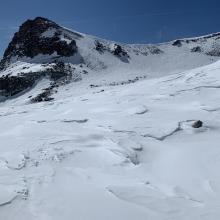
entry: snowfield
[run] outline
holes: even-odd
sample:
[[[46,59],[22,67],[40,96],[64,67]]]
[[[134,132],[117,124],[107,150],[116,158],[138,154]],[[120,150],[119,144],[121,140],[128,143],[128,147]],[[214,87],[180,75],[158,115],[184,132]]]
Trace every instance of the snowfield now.
[[[64,28],[45,18],[39,17],[23,23],[9,45],[0,64],[0,216],[0,220],[174,220],[220,220],[220,60],[220,33],[194,38],[184,39],[156,45],[131,45],[114,42],[83,34]],[[195,129],[193,125],[200,120],[204,126]]]
[[[32,104],[28,104],[28,97],[38,92],[50,81],[43,78],[34,89],[14,99],[10,99],[0,104],[0,219],[9,220],[71,220],[171,220],[216,220],[220,218],[220,91],[220,61],[209,65],[190,70],[182,71],[183,64],[169,72],[174,74],[162,77],[163,73],[159,71],[162,66],[155,70],[160,77],[154,78],[147,77],[133,83],[113,84],[115,80],[135,79],[135,72],[132,68],[126,77],[125,72],[120,75],[120,67],[112,67],[113,75],[101,73],[87,75],[84,80],[60,87],[58,93],[54,94],[55,101]],[[203,127],[196,129],[192,127],[192,123],[198,120],[204,121]],[[91,81],[96,82],[100,86],[96,87],[89,86]],[[168,73],[168,65],[165,60],[163,69]],[[119,78],[117,78],[116,69],[118,69]]]

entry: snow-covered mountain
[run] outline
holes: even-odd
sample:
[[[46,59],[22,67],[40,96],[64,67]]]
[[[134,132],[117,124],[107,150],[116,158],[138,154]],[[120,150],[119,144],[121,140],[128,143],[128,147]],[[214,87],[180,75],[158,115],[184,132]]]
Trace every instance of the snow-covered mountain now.
[[[9,220],[58,220],[62,219],[69,220],[147,220],[177,220],[208,220],[219,219],[220,185],[220,177],[218,169],[220,165],[219,155],[220,129],[220,60],[220,34],[214,34],[197,38],[179,40],[157,45],[131,45],[108,41],[66,29],[47,19],[39,17],[33,20],[26,21],[17,32],[6,50],[0,65],[0,91],[1,95],[0,114],[0,219]]]
[[[132,45],[122,44],[101,39],[66,29],[51,21],[44,18],[38,17],[33,20],[29,20],[22,24],[19,30],[14,36],[5,52],[2,60],[0,63],[0,87],[2,99],[21,94],[26,90],[32,88],[42,77],[51,79],[51,85],[47,87],[51,96],[54,92],[54,88],[65,82],[78,81],[82,79],[95,86],[130,80],[135,81],[139,79],[156,77],[179,72],[212,63],[219,59],[220,53],[220,34],[215,34],[198,38],[179,40],[163,44],[155,45]],[[50,97],[43,98],[35,97],[29,101],[51,100]]]

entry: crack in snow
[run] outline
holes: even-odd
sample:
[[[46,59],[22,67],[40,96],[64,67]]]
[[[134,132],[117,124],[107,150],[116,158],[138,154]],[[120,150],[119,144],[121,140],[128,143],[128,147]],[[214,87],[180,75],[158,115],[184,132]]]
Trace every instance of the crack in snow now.
[[[140,135],[143,137],[148,138],[152,138],[158,141],[163,141],[169,137],[183,130],[182,125],[184,123],[190,122],[194,122],[197,120],[187,120],[183,121],[180,121],[175,129],[169,133],[160,137],[155,136],[150,134]]]
[[[0,202],[0,207],[1,207],[11,204],[18,196],[17,195],[13,197],[9,200],[5,202],[1,203]]]
[[[170,94],[170,96],[175,96],[179,95],[184,92],[187,92],[195,90],[201,89],[205,88],[203,89],[220,89],[220,86],[216,85],[218,86],[199,86],[189,89],[187,89],[179,90],[174,93]]]
[[[89,121],[89,119],[75,120],[73,120],[69,119],[71,120],[65,119],[63,120],[62,121],[62,122],[69,123],[75,123],[73,122],[78,123],[85,123]]]

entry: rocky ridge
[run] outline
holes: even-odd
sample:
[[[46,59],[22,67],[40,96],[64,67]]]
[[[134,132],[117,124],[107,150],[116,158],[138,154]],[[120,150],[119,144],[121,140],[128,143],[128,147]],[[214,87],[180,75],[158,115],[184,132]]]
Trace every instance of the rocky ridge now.
[[[112,74],[120,69],[124,72],[138,71],[142,73],[138,75],[133,75],[129,78],[121,79],[120,82],[133,81],[134,78],[142,79],[147,77],[144,73],[148,71],[152,74],[156,72],[171,72],[173,66],[178,66],[177,70],[185,70],[214,62],[220,57],[220,34],[218,33],[197,38],[175,40],[169,43],[154,45],[132,45],[119,43],[105,40],[75,32],[60,26],[47,18],[37,17],[35,19],[24,22],[15,34],[4,53],[3,58],[0,62],[0,96],[2,100],[22,94],[27,90],[32,88],[37,82],[43,78],[49,78],[52,85],[36,97],[32,97],[31,101],[50,101],[53,99],[44,96],[51,96],[55,87],[74,81],[81,80],[86,74],[98,74],[103,71],[107,70]],[[189,64],[188,60],[181,62],[187,57],[191,60],[195,60],[195,63]],[[109,84],[119,84],[112,80]],[[94,84],[101,84],[96,82],[92,82],[88,85]],[[150,70],[147,68],[153,66]]]

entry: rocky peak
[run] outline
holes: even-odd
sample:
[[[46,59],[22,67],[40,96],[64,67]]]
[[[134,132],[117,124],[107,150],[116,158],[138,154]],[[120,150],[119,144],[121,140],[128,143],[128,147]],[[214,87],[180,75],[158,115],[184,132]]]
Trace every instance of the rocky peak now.
[[[54,28],[59,28],[59,26],[54,22],[49,20],[49,19],[41,17],[36,17],[35,19],[31,20],[30,19],[25,22],[21,25],[18,33],[16,33],[19,37],[19,35],[26,36],[31,33],[35,33],[37,35],[44,32],[45,31],[49,28],[53,27]]]
[[[24,57],[33,58],[38,55],[51,55],[54,53],[59,56],[65,57],[69,57],[77,53],[77,48],[75,40],[64,36],[62,36],[62,29],[59,25],[52,21],[48,19],[40,17],[36,17],[36,18],[32,20],[28,20],[21,25],[18,32],[16,32],[13,38],[5,52],[2,60],[0,64],[0,69],[5,69],[10,62],[14,57],[17,60]]]

